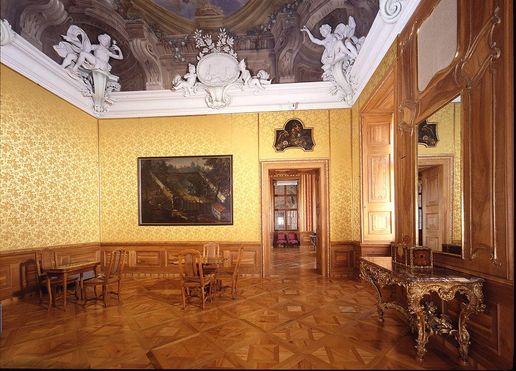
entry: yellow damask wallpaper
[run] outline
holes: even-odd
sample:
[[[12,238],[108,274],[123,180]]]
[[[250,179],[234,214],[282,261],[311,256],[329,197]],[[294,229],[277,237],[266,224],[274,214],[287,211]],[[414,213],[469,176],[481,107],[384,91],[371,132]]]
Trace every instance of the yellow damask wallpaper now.
[[[0,117],[1,169],[0,206],[0,250],[10,250],[99,241],[99,197],[97,120],[5,66],[0,66]]]
[[[101,187],[101,242],[164,241],[202,241],[207,240],[256,242],[261,240],[260,160],[330,159],[330,219],[332,240],[351,240],[352,220],[351,210],[352,196],[351,179],[352,169],[350,110],[342,110],[329,110],[260,113],[256,114],[234,114],[209,116],[100,120],[99,129]],[[234,225],[228,226],[138,226],[137,157],[199,155],[233,154]],[[294,116],[301,119],[306,126],[314,128],[314,139],[316,143],[315,151],[305,152],[300,149],[290,149],[283,152],[274,152],[274,129],[281,127],[286,121]]]
[[[331,156],[330,165],[330,241],[347,241],[352,240],[353,236],[354,223],[361,223],[353,219],[353,177],[354,165],[352,149],[351,109],[330,110],[330,139],[331,145],[330,152]]]
[[[222,115],[106,120],[100,120],[99,136],[101,181],[101,242],[138,241],[243,241],[256,242],[261,240],[260,219],[260,182],[258,154],[258,114],[230,114]],[[233,154],[233,186],[234,224],[227,226],[138,226],[138,212],[137,157],[204,155],[226,155]]]

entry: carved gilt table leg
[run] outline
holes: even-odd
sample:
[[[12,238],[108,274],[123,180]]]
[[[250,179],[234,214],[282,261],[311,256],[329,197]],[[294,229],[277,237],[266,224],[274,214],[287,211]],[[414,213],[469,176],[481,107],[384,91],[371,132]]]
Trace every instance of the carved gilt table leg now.
[[[459,352],[462,363],[468,363],[468,356],[470,341],[470,336],[467,330],[466,325],[471,314],[479,313],[485,310],[485,305],[481,302],[483,302],[482,284],[476,284],[472,290],[461,290],[466,296],[469,302],[460,304],[462,308],[459,315],[458,326],[458,331],[454,333],[455,337],[459,344]]]
[[[383,316],[385,311],[383,310],[384,306],[383,300],[380,288],[375,277],[375,273],[368,269],[364,263],[361,263],[360,268],[360,275],[361,279],[370,282],[374,288],[376,292],[377,300],[377,304],[378,320],[382,323],[384,320]]]
[[[427,321],[427,316],[423,306],[421,303],[421,300],[424,294],[420,287],[409,286],[407,289],[407,301],[408,299],[409,312],[415,316],[415,323],[417,331],[416,347],[417,357],[418,362],[422,362],[424,356],[426,352],[426,345],[431,334],[428,330]]]

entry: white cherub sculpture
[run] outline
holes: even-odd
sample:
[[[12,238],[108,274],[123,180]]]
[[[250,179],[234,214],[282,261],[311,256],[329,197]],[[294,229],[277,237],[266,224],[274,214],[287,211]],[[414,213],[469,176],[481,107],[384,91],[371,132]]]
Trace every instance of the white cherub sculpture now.
[[[301,30],[302,32],[306,32],[312,42],[318,45],[324,46],[325,49],[321,57],[322,68],[324,72],[323,75],[323,79],[329,77],[331,67],[344,59],[348,59],[351,65],[357,57],[361,46],[365,38],[363,37],[359,39],[354,35],[356,27],[356,23],[353,17],[349,16],[347,25],[342,23],[338,24],[333,34],[332,29],[328,24],[323,24],[320,28],[320,32],[324,39],[318,39],[313,36],[307,26],[304,26]]]
[[[196,69],[195,65],[189,63],[189,72],[184,75],[184,81],[180,75],[176,75],[173,80],[173,89],[176,90],[183,89],[185,96],[191,95],[194,91],[194,86],[196,82],[197,78]]]
[[[262,70],[259,71],[256,76],[251,76],[250,71],[246,68],[246,64],[243,58],[239,63],[239,68],[241,72],[240,77],[239,77],[242,81],[244,85],[253,88],[266,89],[263,85],[270,84],[269,75],[266,71]]]
[[[111,46],[111,37],[105,33],[98,36],[99,44],[92,45],[86,33],[78,26],[73,25],[68,28],[67,35],[61,35],[67,41],[62,41],[57,45],[53,45],[56,52],[63,58],[62,67],[67,68],[74,62],[71,72],[76,75],[80,67],[88,70],[95,69],[99,69],[106,72],[110,72],[112,66],[108,63],[110,58],[121,60],[123,56],[122,52],[114,39]]]

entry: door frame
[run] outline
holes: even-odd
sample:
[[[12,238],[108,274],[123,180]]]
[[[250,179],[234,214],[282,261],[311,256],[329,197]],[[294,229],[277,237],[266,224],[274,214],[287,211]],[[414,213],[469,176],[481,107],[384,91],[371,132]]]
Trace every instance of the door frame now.
[[[261,161],[261,201],[262,231],[261,235],[262,243],[262,274],[265,278],[271,274],[271,262],[272,242],[270,237],[272,232],[271,227],[274,216],[271,206],[272,198],[272,194],[270,184],[270,170],[277,170],[300,169],[310,169],[319,170],[319,187],[320,217],[317,222],[321,224],[321,236],[318,236],[319,246],[321,250],[321,259],[320,263],[322,276],[329,277],[329,235],[330,231],[329,224],[329,163],[327,159],[321,160],[304,160],[282,161]]]

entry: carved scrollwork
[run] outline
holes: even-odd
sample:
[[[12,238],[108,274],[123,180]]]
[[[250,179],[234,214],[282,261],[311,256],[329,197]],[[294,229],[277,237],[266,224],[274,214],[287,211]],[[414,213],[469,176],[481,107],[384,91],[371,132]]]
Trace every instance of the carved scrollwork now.
[[[488,22],[483,26],[481,30],[469,46],[464,56],[456,66],[454,76],[457,84],[462,84],[469,88],[482,76],[484,72],[491,63],[500,57],[501,51],[496,42],[493,38],[495,27],[501,23],[501,19],[499,15],[500,9],[498,5],[494,11]]]
[[[16,34],[15,33],[12,29],[11,26],[7,20],[1,20],[0,18],[0,46],[3,46],[8,44],[12,42]]]
[[[380,14],[383,20],[387,23],[395,23],[398,19],[401,13],[403,8],[402,4],[402,0],[380,0],[379,9]]]
[[[20,16],[21,36],[29,41],[39,49],[42,50],[41,36],[45,29],[50,26],[57,25],[64,23],[69,17],[63,3],[58,0],[50,0],[48,3],[40,5],[40,4],[26,6]]]

